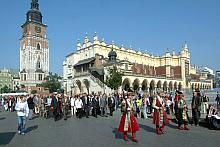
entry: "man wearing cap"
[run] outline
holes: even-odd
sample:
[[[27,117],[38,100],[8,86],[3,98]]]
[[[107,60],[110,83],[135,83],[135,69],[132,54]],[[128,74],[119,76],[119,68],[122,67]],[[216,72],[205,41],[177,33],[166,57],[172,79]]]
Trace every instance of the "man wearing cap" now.
[[[158,96],[157,94],[155,98],[154,96],[153,102],[153,106],[154,110],[153,115],[153,122],[156,126],[156,133],[159,135],[163,134],[166,132],[164,131],[165,125],[169,124],[169,122],[166,112],[165,107],[165,103],[163,98],[164,96],[164,94],[162,90],[158,90]]]
[[[137,122],[133,114],[133,106],[132,97],[132,93],[128,93],[128,98],[124,97],[125,98],[121,101],[123,102],[120,104],[124,106],[123,115],[122,115],[118,130],[119,132],[123,133],[123,139],[126,141],[128,141],[127,135],[128,131],[130,133],[132,133],[132,141],[134,142],[138,142],[137,138],[136,137],[136,132],[139,131],[139,127]]]

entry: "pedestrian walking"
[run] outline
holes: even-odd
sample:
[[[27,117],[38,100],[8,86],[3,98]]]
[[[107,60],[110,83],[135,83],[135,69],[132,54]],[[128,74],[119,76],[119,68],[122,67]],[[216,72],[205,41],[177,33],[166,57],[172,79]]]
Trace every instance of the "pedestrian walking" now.
[[[71,113],[72,117],[74,115],[76,115],[75,101],[75,96],[74,96],[70,98],[71,108]]]
[[[167,115],[165,106],[164,97],[165,96],[163,92],[160,90],[158,90],[158,95],[155,96],[153,100],[153,106],[154,110],[153,115],[153,124],[157,125],[156,126],[156,133],[159,135],[163,134],[166,132],[164,131],[165,125],[169,124],[169,121]]]
[[[34,102],[34,96],[35,95],[31,94],[30,97],[28,97],[27,101],[29,109],[29,114],[28,118],[29,120],[33,119],[33,113],[35,105]]]
[[[90,96],[86,94],[85,97],[85,102],[84,106],[86,117],[87,118],[89,118],[91,106],[92,101],[91,100]]]
[[[219,107],[220,103],[220,95],[218,91],[217,94],[215,101],[216,99],[217,105],[217,109]]]
[[[25,135],[26,127],[25,129],[26,125],[26,118],[28,117],[29,111],[28,105],[26,100],[24,96],[20,96],[19,99],[19,100],[16,105],[15,108],[16,112],[17,110],[18,122],[18,133],[24,135]]]
[[[201,108],[201,98],[200,93],[197,89],[195,92],[194,90],[194,94],[192,98],[192,104],[191,102],[192,110],[192,124],[196,124],[194,125],[197,126],[199,125],[200,114]]]
[[[98,97],[99,96],[95,95],[92,100],[92,110],[93,116],[97,118],[97,114],[99,106],[99,102]]]
[[[147,119],[148,117],[147,112],[148,114],[148,106],[150,102],[149,99],[148,94],[144,94],[143,99],[143,109],[144,119]]]
[[[208,108],[209,104],[208,106],[209,99],[206,94],[207,93],[203,92],[202,95],[201,99],[203,108],[203,113],[206,114],[207,114]]]
[[[185,98],[182,92],[179,94],[178,105],[177,113],[178,125],[178,129],[181,130],[189,130],[188,123],[189,122],[188,115],[188,108],[186,103]],[[184,128],[183,129],[182,124],[184,124]]]
[[[132,133],[132,141],[134,142],[138,142],[138,141],[136,137],[136,132],[139,131],[139,127],[137,122],[134,116],[134,112],[132,98],[132,92],[129,92],[127,95],[127,97],[124,96],[124,97],[121,104],[122,105],[121,109],[122,108],[123,115],[122,115],[118,129],[119,132],[123,133],[123,139],[126,141],[128,141],[127,133]]]
[[[113,113],[115,109],[115,100],[114,95],[110,95],[108,99],[108,105],[110,113],[110,116],[113,116]]]
[[[83,103],[79,96],[78,95],[76,100],[75,100],[76,114],[77,118],[81,119],[82,117],[82,113]]]

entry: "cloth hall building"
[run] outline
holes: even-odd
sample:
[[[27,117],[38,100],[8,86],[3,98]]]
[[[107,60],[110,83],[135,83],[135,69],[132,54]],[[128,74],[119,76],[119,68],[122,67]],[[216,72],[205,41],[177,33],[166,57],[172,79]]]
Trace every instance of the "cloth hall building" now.
[[[99,40],[96,32],[91,42],[86,34],[85,38],[82,43],[78,41],[76,51],[66,56],[66,57],[63,63],[64,88],[67,93],[72,93],[76,94],[85,92],[89,93],[93,92],[110,93],[111,89],[104,84],[105,80],[108,75],[108,68],[114,64],[123,74],[122,81],[122,85],[119,89],[119,91],[126,90],[130,88],[136,91],[142,90],[145,91],[154,91],[158,88],[168,91],[187,89],[196,89],[194,88],[207,89],[212,88],[212,80],[207,78],[207,75],[203,74],[203,75],[198,74],[194,68],[190,64],[190,53],[186,43],[182,48],[179,54],[171,53],[168,51],[162,56],[155,56],[132,49],[131,47],[126,49],[123,45],[119,47],[113,42],[109,44],[104,41]],[[111,60],[115,58],[116,62],[112,63]]]

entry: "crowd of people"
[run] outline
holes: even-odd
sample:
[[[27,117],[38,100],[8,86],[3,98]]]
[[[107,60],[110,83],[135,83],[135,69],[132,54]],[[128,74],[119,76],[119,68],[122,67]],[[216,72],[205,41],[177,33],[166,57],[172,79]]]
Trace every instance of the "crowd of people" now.
[[[103,117],[113,116],[115,110],[121,108],[122,117],[120,123],[118,131],[123,132],[124,140],[127,140],[127,132],[132,132],[132,141],[137,142],[136,133],[139,129],[136,119],[148,119],[148,117],[153,117],[153,122],[155,125],[157,135],[165,134],[165,126],[169,123],[169,119],[175,119],[177,123],[177,128],[180,130],[189,130],[189,123],[198,127],[201,114],[201,112],[208,114],[210,107],[208,103],[209,99],[203,91],[202,95],[198,89],[194,91],[191,101],[192,119],[189,119],[188,109],[189,107],[186,102],[184,94],[180,91],[176,91],[174,95],[171,93],[166,93],[160,90],[153,94],[151,93],[144,93],[124,92],[120,94],[116,93],[110,94],[100,94],[94,93],[90,94],[84,93],[77,95],[69,96],[65,94],[53,93],[46,95],[34,94],[23,96],[25,95],[17,96],[4,96],[0,98],[1,104],[5,109],[7,111],[17,111],[18,119],[18,132],[21,134],[25,134],[26,119],[32,120],[34,115],[47,118],[52,118],[56,121],[62,119],[67,120],[70,116],[80,119],[83,117],[89,118],[91,116],[97,118],[98,116]],[[219,106],[220,98],[218,94],[216,100]]]

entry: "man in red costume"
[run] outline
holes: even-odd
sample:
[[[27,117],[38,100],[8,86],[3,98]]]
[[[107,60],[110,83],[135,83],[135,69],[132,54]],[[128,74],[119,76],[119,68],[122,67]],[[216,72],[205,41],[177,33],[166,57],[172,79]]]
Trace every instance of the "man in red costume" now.
[[[123,137],[125,141],[128,141],[127,135],[128,131],[130,133],[132,133],[132,141],[134,142],[138,142],[137,138],[136,137],[136,132],[139,131],[139,127],[137,122],[133,114],[133,108],[132,93],[128,93],[127,99],[126,97],[123,98],[122,105],[122,109],[123,115],[122,115],[118,130],[119,132],[123,133]]]
[[[169,124],[169,122],[166,112],[165,107],[164,94],[163,92],[159,90],[158,93],[159,94],[155,96],[153,100],[153,106],[154,110],[153,117],[153,122],[156,126],[156,132],[159,136],[160,135],[165,133],[164,129],[165,125]]]

